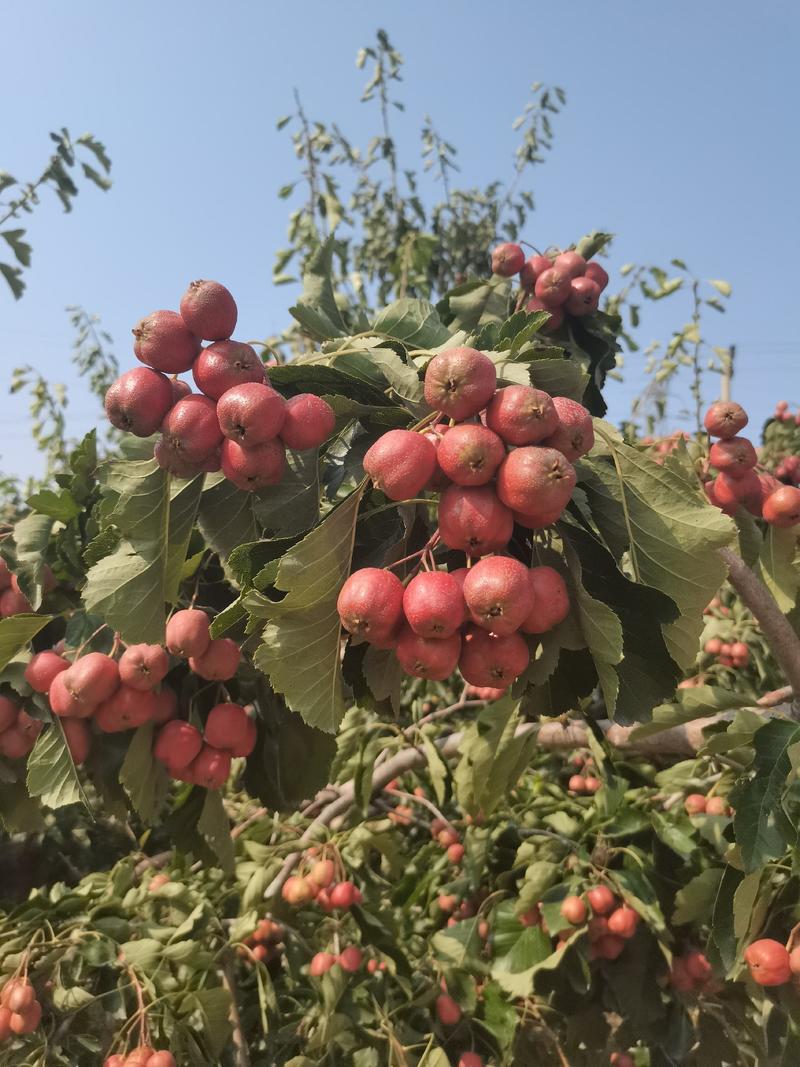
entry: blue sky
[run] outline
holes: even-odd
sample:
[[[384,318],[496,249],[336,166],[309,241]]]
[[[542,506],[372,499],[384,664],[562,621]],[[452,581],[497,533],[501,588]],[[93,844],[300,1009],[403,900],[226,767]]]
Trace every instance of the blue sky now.
[[[460,150],[461,180],[470,185],[508,174],[515,140],[511,127],[534,80],[563,86],[568,94],[549,161],[530,176],[538,207],[526,235],[534,245],[565,244],[596,227],[619,235],[610,270],[628,261],[664,263],[678,255],[700,276],[728,279],[735,287],[727,315],[709,317],[709,338],[715,345],[737,344],[739,366],[733,390],[758,424],[781,397],[800,403],[794,257],[800,238],[796,191],[800,152],[797,130],[800,96],[795,71],[800,9],[790,0],[754,5],[736,0],[675,0],[668,4],[574,0],[570,5],[407,1],[403,5],[340,1],[336,4],[187,0],[130,5],[42,0],[5,10],[4,95],[0,167],[23,179],[37,174],[49,149],[48,130],[66,125],[74,135],[89,129],[105,142],[113,161],[114,188],[106,195],[86,185],[69,216],[49,197],[27,224],[35,258],[22,302],[0,287],[0,387],[4,390],[14,364],[29,362],[70,387],[69,432],[80,435],[101,417],[94,402],[75,380],[68,363],[72,337],[64,306],[75,303],[100,314],[124,369],[132,363],[130,328],[139,317],[158,307],[175,307],[189,279],[215,277],[231,287],[240,307],[239,337],[263,337],[285,325],[292,292],[270,284],[274,251],[283,244],[288,206],[274,194],[297,174],[288,137],[275,131],[275,119],[290,109],[293,86],[299,88],[310,115],[336,121],[356,140],[373,129],[374,117],[358,100],[365,75],[354,67],[355,52],[383,25],[406,60],[402,92],[407,112],[394,118],[399,143],[414,152],[425,113]],[[26,400],[6,398],[0,416],[0,469],[26,475],[41,469],[27,434]],[[627,357],[624,383],[609,387],[612,418],[623,419],[644,383],[641,355]],[[687,319],[687,305],[669,301],[648,312],[639,336],[646,344]],[[674,425],[686,399],[676,394]]]

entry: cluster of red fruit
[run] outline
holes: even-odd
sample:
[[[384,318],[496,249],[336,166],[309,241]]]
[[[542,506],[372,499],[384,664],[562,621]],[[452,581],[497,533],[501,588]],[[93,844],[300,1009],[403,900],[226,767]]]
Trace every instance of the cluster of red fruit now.
[[[17,576],[10,571],[5,561],[0,558],[0,618],[5,618],[33,611],[32,605],[20,588]],[[57,584],[50,567],[45,564],[43,574],[43,586],[45,594],[52,591]]]
[[[719,816],[728,816],[732,814],[732,810],[723,797],[715,795],[706,796],[696,793],[687,795],[684,802],[684,807],[689,816],[703,814]]]
[[[285,933],[284,927],[268,918],[263,918],[258,922],[254,931],[244,941],[243,946],[239,947],[238,953],[245,958],[265,963],[270,963],[281,955]]]
[[[800,455],[793,454],[783,457],[775,468],[775,475],[778,480],[784,483],[794,486],[800,486]],[[2,610],[2,605],[0,602],[0,610]]]
[[[227,702],[215,705],[209,712],[202,734],[198,728],[185,720],[173,719],[161,727],[154,741],[153,754],[174,779],[213,789],[220,789],[229,777],[232,758],[249,756],[254,748],[257,736],[256,725],[244,706]]]
[[[176,1060],[172,1053],[166,1050],[157,1051],[148,1045],[140,1045],[126,1055],[114,1054],[105,1059],[102,1067],[177,1067]]]
[[[598,263],[588,261],[575,251],[565,251],[552,256],[536,254],[526,259],[523,249],[515,243],[505,243],[496,247],[492,254],[492,272],[507,278],[519,273],[522,290],[529,298],[524,305],[528,312],[547,311],[551,316],[544,329],[551,332],[557,330],[564,321],[565,313],[577,317],[589,315],[597,310],[601,294],[608,284],[609,275]]]
[[[19,1036],[30,1034],[38,1028],[41,1019],[42,1008],[32,984],[26,977],[21,976],[7,980],[0,993],[0,1042]]]
[[[746,668],[750,661],[750,653],[749,646],[741,641],[727,642],[715,637],[707,640],[702,648],[706,654],[715,658],[722,666],[740,669]]]
[[[585,926],[589,942],[588,959],[602,959],[611,961],[617,959],[624,949],[625,943],[635,935],[640,919],[636,911],[618,899],[607,885],[597,885],[586,891],[585,897],[574,895],[567,896],[562,902],[560,909],[561,916],[573,927]],[[546,926],[540,909],[538,904],[518,917],[523,927],[540,926],[547,932]],[[571,931],[561,931],[558,947],[562,946],[571,935]]]
[[[0,694],[0,755],[10,759],[22,759],[33,749],[37,738],[43,727],[43,723],[30,715],[14,701]]]
[[[337,965],[347,973],[355,973],[361,968],[364,957],[363,951],[357,945],[349,945],[337,954],[326,951],[317,952],[312,958],[309,965],[309,974],[314,977],[320,977],[329,971],[333,966]],[[375,967],[370,968],[370,974],[380,967],[377,960],[370,960],[369,963],[376,963]],[[386,967],[384,962],[382,970]]]
[[[710,448],[708,460],[710,465],[718,472],[715,478],[704,485],[709,501],[731,516],[741,504],[754,515],[762,517],[771,525],[779,527],[790,527],[800,522],[800,489],[794,486],[785,486],[769,473],[756,471],[758,457],[751,440],[738,434],[748,422],[747,413],[739,404],[721,400],[711,405],[705,414],[704,425],[710,437],[720,438]]]
[[[326,914],[336,910],[345,911],[362,902],[362,893],[351,880],[336,881],[336,866],[332,859],[322,858],[313,862],[307,874],[293,875],[286,879],[281,891],[282,897],[289,905],[300,906],[314,901]],[[309,858],[313,860],[315,853],[311,853]]]
[[[800,946],[789,951],[782,943],[768,938],[752,942],[745,951],[744,956],[751,978],[760,986],[777,986],[785,984],[800,976]]]
[[[585,753],[577,752],[572,755],[570,762],[581,771],[570,776],[567,787],[571,793],[579,795],[590,795],[595,793],[602,787],[602,782],[590,772],[594,767],[594,761],[591,756]]]
[[[145,438],[162,431],[153,453],[159,465],[177,477],[193,477],[202,472],[220,471],[238,488],[251,491],[280,483],[286,467],[286,448],[302,451],[319,446],[334,430],[335,416],[329,404],[313,394],[298,394],[287,401],[269,385],[264,363],[251,345],[230,339],[239,314],[231,293],[218,282],[202,280],[191,283],[180,303],[180,313],[163,310],[152,313],[134,327],[134,353],[145,366],[125,372],[109,389],[105,401],[106,414],[115,427]],[[174,376],[190,369],[199,393],[192,393],[190,385]],[[201,340],[213,342],[202,349]]]
[[[519,384],[497,390],[495,365],[482,352],[460,347],[435,355],[425,371],[425,399],[438,417],[447,416],[452,425],[437,424],[423,431],[393,430],[381,436],[366,453],[363,467],[375,486],[393,501],[410,500],[433,485],[442,488],[438,504],[438,530],[430,542],[467,554],[467,566],[453,571],[426,569],[411,578],[406,587],[389,569],[365,568],[354,572],[342,587],[337,604],[343,628],[382,649],[392,648],[406,674],[433,680],[444,680],[458,667],[469,685],[504,690],[527,668],[530,648],[522,634],[541,634],[562,621],[570,610],[567,590],[560,573],[549,567],[529,568],[505,552],[516,522],[529,529],[545,528],[559,519],[577,482],[573,462],[592,448],[594,437],[591,415],[580,403]],[[424,568],[431,552],[421,551]]]
[[[691,950],[680,956],[673,957],[670,973],[670,985],[679,992],[690,992],[694,993],[713,992],[718,989],[719,983],[714,979],[712,967],[705,954],[697,950]]]
[[[774,418],[779,421],[785,423],[794,422],[796,426],[800,426],[800,409],[799,407],[793,415],[790,410],[790,406],[787,401],[784,400],[777,402],[774,413]]]

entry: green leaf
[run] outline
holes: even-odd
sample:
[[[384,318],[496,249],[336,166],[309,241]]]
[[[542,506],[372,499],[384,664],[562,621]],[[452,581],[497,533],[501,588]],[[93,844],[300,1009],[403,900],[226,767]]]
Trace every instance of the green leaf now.
[[[332,259],[335,241],[332,235],[320,247],[307,263],[303,278],[303,292],[296,306],[289,309],[291,314],[297,319],[306,330],[322,339],[328,339],[346,334],[347,330],[336,302],[332,281]]]
[[[266,537],[284,537],[301,533],[311,528],[319,519],[319,498],[318,453],[315,449],[302,452],[287,451],[287,466],[280,484],[251,494],[254,514]]]
[[[20,614],[0,620],[0,671],[4,671],[8,664],[28,643],[41,630],[51,621],[52,617],[34,614]]]
[[[264,597],[263,613],[269,620],[264,628],[263,640],[254,657],[255,665],[270,677],[273,688],[284,695],[290,708],[299,713],[308,724],[334,733],[345,712],[340,659],[341,629],[336,604],[339,591],[350,571],[362,485],[331,513],[324,521],[284,555],[279,564],[275,587],[286,594],[282,600],[274,602]]]
[[[40,803],[29,796],[25,783],[21,781],[7,782],[0,781],[0,822],[8,833],[22,833],[29,834],[41,832],[45,829],[45,823]]]
[[[370,645],[365,654],[362,663],[362,669],[364,678],[371,693],[379,701],[390,700],[395,714],[399,713],[400,708],[401,684],[404,674],[397,659],[392,650],[382,650]]]
[[[724,581],[726,570],[716,550],[732,541],[736,532],[734,524],[717,509],[707,504],[697,484],[690,480],[679,463],[667,457],[662,466],[648,456],[601,433],[613,461],[593,460],[591,466],[597,477],[583,483],[594,519],[604,537],[609,523],[618,534],[620,507],[625,517],[626,539],[630,562],[636,580],[661,591],[674,601],[680,612],[677,620],[662,626],[667,648],[673,660],[685,670],[695,662],[699,639],[704,625],[703,610]]]
[[[18,578],[22,592],[26,595],[35,611],[40,606],[43,594],[44,554],[49,543],[54,521],[51,517],[32,512],[15,524],[13,534],[16,550]]]
[[[27,762],[27,785],[30,796],[40,798],[44,805],[53,809],[76,803],[84,803],[88,809],[88,802],[81,786],[60,720],[55,718],[50,726],[39,735]]]
[[[511,291],[511,281],[495,274],[487,280],[465,282],[447,294],[449,308],[453,315],[452,329],[475,330],[486,323],[504,321],[507,316],[508,301]]]
[[[487,814],[491,813],[500,801],[513,787],[527,765],[536,746],[535,730],[516,738],[515,731],[522,721],[518,702],[507,696],[482,708],[475,720],[465,729],[460,749],[461,757],[454,773],[454,781],[459,802],[472,814],[480,810]]]
[[[238,546],[257,541],[261,534],[261,527],[255,516],[253,494],[239,490],[224,477],[209,476],[206,480],[198,507],[197,524],[206,542],[225,561]]]
[[[800,556],[796,528],[780,528],[770,525],[767,529],[756,568],[756,573],[764,583],[775,599],[781,611],[785,614],[789,613],[795,605],[800,587]]]
[[[81,507],[68,489],[62,489],[58,492],[45,488],[30,496],[27,501],[28,506],[41,515],[48,516],[65,524],[81,514]]]
[[[163,949],[161,942],[152,938],[142,938],[125,942],[120,947],[123,959],[136,970],[148,975],[152,973],[161,960]]]
[[[710,920],[723,875],[722,868],[709,868],[694,877],[677,891],[672,919],[673,924],[680,925],[691,923],[705,923]]]
[[[198,506],[203,480],[202,476],[189,481],[174,480],[152,460],[123,460],[111,461],[99,469],[107,505],[106,524],[115,526],[123,537],[116,549],[91,567],[83,593],[87,610],[101,615],[112,629],[118,631],[127,642],[164,642],[165,606],[176,601],[184,561]]]
[[[473,969],[478,963],[481,950],[481,942],[478,932],[479,919],[475,918],[457,923],[433,935],[430,945],[434,958],[444,964],[462,969]]]
[[[147,723],[137,729],[132,738],[119,773],[119,778],[134,808],[143,820],[149,824],[155,821],[167,795],[169,784],[167,774],[162,764],[153,758],[152,751],[154,728],[153,723]]]
[[[734,821],[735,836],[746,872],[753,871],[770,861],[781,858],[789,845],[795,841],[797,832],[784,807],[783,800],[791,765],[788,749],[800,740],[800,726],[786,720],[772,719],[757,731],[753,739],[754,757],[751,767],[754,773],[750,779],[737,783],[730,795],[730,801],[735,810]]]
[[[727,281],[718,279],[709,279],[710,284],[722,295],[726,297],[730,296],[732,292],[732,287]]]
[[[223,804],[221,793],[217,790],[207,790],[198,824],[198,830],[207,842],[219,860],[219,865],[225,873],[232,874],[234,870],[234,845],[231,836],[231,828],[230,821]]]
[[[374,329],[382,334],[395,338],[416,349],[431,349],[445,344],[450,336],[450,331],[443,324],[435,307],[428,300],[404,298],[392,303],[378,314],[374,323]]]

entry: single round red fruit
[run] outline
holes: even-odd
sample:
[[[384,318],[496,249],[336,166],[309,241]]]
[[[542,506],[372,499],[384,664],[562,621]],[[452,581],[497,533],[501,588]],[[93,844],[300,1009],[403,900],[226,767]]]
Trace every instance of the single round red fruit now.
[[[218,282],[207,280],[197,280],[190,283],[180,302],[180,314],[188,329],[196,336],[208,341],[217,341],[230,338],[236,325],[238,313],[236,302],[228,289]]]
[[[20,978],[8,984],[9,988],[7,993],[4,987],[3,1003],[13,1013],[23,1013],[29,1010],[37,999],[34,987],[27,978]]]
[[[166,374],[175,374],[190,370],[200,350],[200,339],[189,330],[180,315],[173,311],[161,310],[153,313],[140,321],[133,329],[135,355],[143,363]]]
[[[94,714],[94,721],[100,730],[107,733],[120,732],[137,728],[152,719],[156,705],[156,699],[152,691],[141,691],[126,685],[121,685],[112,696],[100,704]]]
[[[535,296],[541,300],[548,308],[556,308],[565,303],[570,293],[571,276],[553,267],[540,274],[535,283]]]
[[[211,639],[209,629],[210,624],[209,619],[205,612],[195,609],[184,609],[176,612],[169,618],[166,628],[166,645],[169,651],[174,655],[186,658],[193,656],[201,656],[207,649]]]
[[[471,568],[465,579],[463,589],[464,597],[472,619],[479,626],[499,636],[508,635],[519,629],[529,611],[534,595],[531,585],[529,568],[511,557],[492,556],[481,560]]]
[[[562,622],[569,615],[570,604],[566,583],[559,573],[549,566],[540,566],[530,569],[530,580],[533,599],[529,605],[529,611],[521,626],[524,633],[538,634],[546,632]]]
[[[713,483],[715,502],[725,513],[734,514],[739,504],[744,505],[753,515],[760,516],[762,512],[763,496],[763,488],[761,479],[754,469],[748,469],[735,475],[723,472],[719,473]]]
[[[518,511],[513,512],[514,521],[525,528],[534,530],[543,529],[551,526],[561,518],[564,510],[564,506],[560,506],[552,509],[531,514]]]
[[[518,244],[510,243],[503,243],[494,248],[491,258],[491,265],[492,273],[504,277],[510,277],[520,272],[525,262],[525,255],[523,250]]]
[[[285,402],[285,415],[280,435],[286,447],[296,451],[303,451],[318,447],[334,432],[337,417],[330,405],[321,398],[309,393],[295,395]]]
[[[172,720],[164,725],[156,736],[153,751],[154,757],[166,765],[169,770],[178,770],[186,767],[198,756],[203,744],[203,740],[199,730],[189,723],[182,720]]]
[[[70,665],[69,661],[51,650],[47,650],[33,655],[25,669],[24,678],[35,692],[48,693],[53,680],[58,674],[68,669]],[[0,698],[0,730],[3,729],[2,722],[2,702],[6,698]]]
[[[610,933],[627,940],[634,936],[639,921],[639,917],[636,911],[626,905],[622,905],[621,907],[614,910],[608,917],[608,928]]]
[[[308,875],[309,879],[321,888],[328,888],[332,883],[335,876],[335,865],[332,859],[321,859],[316,862]]]
[[[504,689],[511,685],[526,669],[530,660],[530,654],[526,642],[518,633],[496,636],[479,627],[469,626],[465,634],[458,666],[465,681],[474,686]]]
[[[605,916],[614,909],[616,903],[616,899],[610,888],[604,885],[599,885],[589,890],[586,895],[589,904],[594,915]]]
[[[477,413],[486,406],[493,396],[496,386],[496,369],[491,360],[480,351],[465,347],[459,347],[440,353],[433,357],[426,369],[424,388],[425,401],[432,410],[442,412],[450,418],[461,421]]]
[[[284,423],[286,406],[282,396],[263,381],[247,382],[235,386],[223,393],[217,404],[216,412],[220,428],[225,437],[235,442],[243,448],[251,449],[275,438],[280,432]]]
[[[0,732],[4,731],[16,723],[20,708],[15,702],[4,696],[0,695]]]
[[[600,958],[612,961],[617,959],[624,949],[625,945],[625,941],[620,937],[609,934],[599,939],[596,943],[596,952]]]
[[[752,443],[746,438],[734,436],[714,443],[709,452],[709,463],[719,471],[727,474],[734,478],[743,476],[745,472],[756,466],[757,456]]]
[[[692,951],[685,956],[684,962],[687,972],[694,981],[699,982],[705,982],[712,976],[712,967],[704,953],[697,951]]]
[[[590,314],[597,310],[601,294],[600,287],[588,277],[574,277],[571,282],[569,295],[564,305],[566,311],[571,315],[578,317],[582,317]]]
[[[169,439],[162,437],[155,443],[153,451],[154,458],[160,467],[174,477],[182,479],[192,479],[206,471],[217,471],[220,467],[220,449],[217,444],[207,455],[191,461],[183,452],[181,442],[174,439]]]
[[[601,265],[593,261],[587,263],[584,275],[593,281],[597,284],[601,292],[607,287],[609,280],[609,275]]]
[[[403,594],[402,608],[409,625],[416,634],[428,638],[444,638],[454,634],[464,621],[465,607],[462,582],[452,574],[442,571],[420,572],[410,581]]]
[[[337,961],[337,957],[332,953],[326,951],[317,953],[312,958],[309,965],[309,974],[314,977],[320,977],[331,969]]]
[[[454,1026],[460,1021],[462,1014],[460,1007],[454,999],[448,994],[442,993],[437,998],[435,1004],[436,1014],[440,1023],[446,1026]]]
[[[464,423],[450,428],[439,444],[436,455],[440,469],[455,484],[465,486],[478,486],[488,483],[505,457],[506,451],[502,440],[494,431],[480,424]]]
[[[627,1053],[612,1053],[610,1057],[610,1064],[614,1067],[636,1067],[635,1060]]]
[[[463,844],[459,842],[454,842],[447,847],[447,857],[450,863],[457,865],[462,862],[465,852],[465,848]]]
[[[119,670],[116,661],[99,652],[91,652],[74,661],[72,665],[59,676],[74,699],[83,705],[94,706],[113,695],[120,683]]]
[[[376,488],[381,489],[389,499],[399,501],[418,496],[433,475],[437,461],[437,452],[427,437],[414,431],[395,429],[383,434],[366,452],[363,462],[364,471],[371,479]]]
[[[559,450],[570,462],[574,462],[591,450],[594,444],[594,431],[591,413],[582,405],[568,397],[553,397],[553,402],[560,422],[554,432],[542,441],[542,445]]]
[[[793,486],[785,486],[771,494],[763,503],[763,517],[770,524],[780,528],[788,528],[800,523],[800,488]]]
[[[256,446],[244,448],[234,440],[226,438],[223,442],[221,452],[221,468],[226,478],[243,491],[257,491],[280,483],[286,468],[286,460],[284,444],[278,439],[268,440]]]
[[[549,318],[540,329],[544,332],[549,333],[555,332],[563,323],[565,316],[564,308],[559,306],[549,306],[540,299],[534,296],[525,304],[525,309],[529,314],[544,311],[548,312]]]
[[[17,725],[12,725],[0,734],[0,754],[11,760],[22,759],[34,748],[35,740]]]
[[[403,670],[408,674],[433,681],[443,681],[453,673],[458,663],[462,645],[461,636],[457,633],[438,639],[421,637],[408,627],[401,631],[395,650],[395,654]]]
[[[690,794],[685,798],[684,805],[685,810],[689,815],[693,815],[705,813],[706,809],[707,800],[705,796],[701,794]]]
[[[532,290],[538,277],[545,271],[551,269],[553,265],[553,261],[547,256],[537,254],[530,257],[526,260],[520,272],[520,280],[522,287],[528,290]]]
[[[301,905],[309,902],[315,897],[314,887],[304,878],[297,876],[289,876],[283,886],[281,892],[283,899],[288,903],[294,905]]]
[[[560,450],[550,447],[527,446],[513,450],[502,463],[497,476],[497,493],[502,503],[514,511],[530,514],[563,508],[569,500],[576,483],[576,472]]]
[[[172,1053],[167,1050],[160,1050],[153,1053],[146,1061],[144,1067],[176,1067],[176,1061]]]
[[[196,784],[211,790],[220,789],[226,782],[230,773],[231,763],[231,757],[229,752],[220,750],[205,744],[191,765],[192,776]]]
[[[513,517],[511,512],[499,499],[491,486],[465,487],[451,485],[441,493],[438,512],[439,529],[442,541],[451,549],[463,551],[469,556],[475,557],[499,550],[506,546],[513,533]]]
[[[724,797],[716,796],[707,797],[705,809],[705,814],[716,816],[725,816],[728,812],[728,806]]]
[[[205,739],[210,745],[228,752],[234,757],[243,757],[251,754],[256,738],[253,721],[249,716],[243,706],[233,703],[221,703],[212,708],[206,721],[204,733]]]
[[[189,658],[189,665],[192,671],[207,681],[228,681],[236,674],[241,658],[241,652],[239,647],[230,637],[211,640],[204,653],[199,656],[193,656]]]
[[[82,765],[88,757],[91,746],[91,735],[90,730],[85,720],[77,718],[67,718],[62,721],[62,726],[69,751],[76,766]]]
[[[217,419],[215,403],[207,397],[197,394],[191,394],[176,403],[167,414],[162,423],[162,432],[164,441],[178,458],[189,464],[199,464],[220,445],[223,435]]]
[[[467,1051],[462,1053],[459,1059],[457,1067],[484,1067],[484,1059],[478,1054],[471,1051]]]
[[[487,426],[506,443],[519,446],[536,444],[555,431],[558,424],[558,416],[552,397],[545,392],[526,385],[511,385],[497,391],[487,407]]]
[[[759,985],[772,987],[784,984],[790,981],[792,973],[789,954],[785,946],[773,939],[761,939],[750,944],[744,953],[744,959],[748,966],[752,979]]]
[[[737,403],[730,401],[718,401],[710,406],[704,415],[704,427],[710,436],[725,439],[734,438],[748,423],[748,416],[744,409]]]
[[[162,646],[154,644],[129,645],[119,660],[119,676],[122,684],[141,690],[150,690],[159,685],[169,670],[168,656]]]
[[[361,902],[361,894],[357,887],[350,880],[345,880],[333,886],[329,892],[329,898],[331,907],[342,910],[346,910]]]
[[[587,915],[587,910],[586,905],[580,896],[570,895],[564,899],[561,905],[560,912],[563,918],[572,925],[580,925],[585,922]]]
[[[344,972],[351,973],[355,973],[360,969],[363,961],[363,952],[356,946],[349,946],[340,953],[338,958],[338,962]]]
[[[562,273],[567,274],[570,278],[574,279],[585,274],[587,264],[586,259],[574,250],[568,250],[557,255],[552,266]]]
[[[122,374],[109,388],[106,394],[104,404],[106,415],[113,426],[125,432],[129,432],[140,437],[147,437],[157,432],[166,414],[174,402],[172,384],[164,374],[149,367],[137,367]]]
[[[337,600],[337,608],[343,627],[350,632],[371,641],[383,642],[390,638],[402,621],[404,592],[402,583],[392,571],[377,568],[364,568],[354,571],[343,585]]]
[[[9,1024],[12,1033],[19,1036],[33,1033],[40,1024],[42,1013],[42,1006],[38,1000],[34,1000],[30,1007],[23,1012],[12,1012],[10,1017]]]
[[[214,343],[203,349],[193,364],[192,372],[195,383],[200,391],[216,402],[231,388],[246,383],[264,383],[266,379],[266,372],[262,361],[253,347],[245,343],[231,340],[222,340]]]
[[[568,781],[568,790],[574,793],[584,793],[586,790],[586,780],[584,776],[575,774],[571,776]]]

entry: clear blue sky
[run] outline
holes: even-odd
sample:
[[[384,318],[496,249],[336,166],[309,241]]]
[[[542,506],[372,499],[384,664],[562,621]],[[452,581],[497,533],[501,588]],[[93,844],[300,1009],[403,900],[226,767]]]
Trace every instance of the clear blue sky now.
[[[734,392],[759,422],[781,396],[800,403],[794,257],[800,241],[797,49],[800,44],[800,10],[793,0],[774,0],[757,6],[737,0],[674,0],[670,3],[574,1],[567,5],[405,0],[405,4],[256,2],[191,0],[113,4],[43,0],[6,8],[3,19],[4,118],[0,127],[0,167],[23,179],[36,175],[49,148],[48,131],[63,125],[76,134],[89,129],[105,142],[113,160],[114,189],[106,195],[86,185],[69,216],[50,197],[29,222],[34,261],[22,302],[0,286],[0,383],[16,363],[31,362],[55,381],[73,382],[68,360],[72,336],[63,306],[76,303],[101,314],[124,368],[132,363],[130,327],[143,313],[176,305],[189,279],[215,277],[232,288],[240,307],[239,336],[263,336],[284,326],[292,292],[271,286],[272,253],[283,243],[288,207],[274,193],[297,174],[288,137],[275,131],[275,119],[290,109],[292,88],[298,87],[312,116],[338,121],[357,141],[374,120],[357,98],[365,75],[354,67],[355,52],[383,25],[405,57],[405,113],[394,118],[400,143],[416,148],[422,116],[427,113],[460,149],[462,179],[471,184],[506,174],[515,142],[511,127],[534,79],[565,87],[569,105],[556,122],[555,150],[531,179],[538,206],[527,235],[532,244],[567,243],[594,227],[619,234],[612,265],[683,258],[701,276],[728,278],[735,289],[728,314],[708,321],[714,343],[738,345],[739,363]],[[0,469],[28,475],[40,468],[27,437],[26,402],[9,397],[0,412]],[[641,357],[628,357],[624,384],[609,389],[612,418],[623,419],[642,384]],[[76,385],[71,391],[69,429],[79,435],[98,420],[93,400]],[[641,339],[651,341],[685,318],[678,306],[665,304],[648,315]]]

